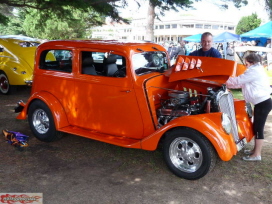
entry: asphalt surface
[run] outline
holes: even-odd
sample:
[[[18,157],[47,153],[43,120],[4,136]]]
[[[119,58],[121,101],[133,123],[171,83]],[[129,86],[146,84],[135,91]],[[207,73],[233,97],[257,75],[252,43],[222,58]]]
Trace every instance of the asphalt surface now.
[[[14,148],[5,141],[1,133],[0,138],[0,193],[43,193],[44,204],[152,204],[156,203],[160,204],[201,203],[205,204],[218,203],[260,203],[271,203],[272,197],[272,177],[262,175],[256,176],[261,167],[271,168],[270,159],[272,155],[271,145],[272,139],[270,135],[272,128],[270,122],[266,127],[265,157],[261,166],[256,169],[256,163],[246,163],[241,160],[242,152],[228,162],[218,162],[213,171],[201,179],[194,181],[185,180],[177,177],[170,172],[164,163],[161,151],[159,150],[153,152],[135,149],[128,149],[72,135],[67,135],[59,141],[48,143],[37,140],[32,134],[26,121],[17,120],[13,109],[18,101],[22,99],[26,101],[30,94],[30,88],[22,88],[12,95],[0,95],[0,130],[5,129],[17,131],[30,136],[29,147],[21,149]],[[268,119],[271,121],[271,114]]]

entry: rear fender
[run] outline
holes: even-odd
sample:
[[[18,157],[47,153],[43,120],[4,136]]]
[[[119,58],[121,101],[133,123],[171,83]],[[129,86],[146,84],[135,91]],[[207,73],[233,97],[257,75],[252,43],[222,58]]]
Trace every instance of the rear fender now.
[[[212,113],[208,114],[205,114],[186,116],[175,119],[171,121],[151,135],[141,141],[142,149],[149,150],[155,150],[160,140],[163,136],[167,137],[167,132],[175,129],[176,128],[180,128],[187,127],[196,130],[205,136],[211,143],[213,145],[219,156],[223,161],[228,161],[237,153],[237,149],[234,141],[232,135],[226,134],[222,127],[221,122],[222,113]]]
[[[51,94],[47,92],[43,91],[43,92],[34,93],[29,99],[27,104],[25,104],[23,109],[17,117],[17,119],[26,119],[28,113],[28,109],[31,103],[35,100],[40,100],[42,101],[48,106],[52,113],[56,127],[57,130],[61,128],[65,127],[69,125],[69,123],[67,119],[67,116],[62,106],[56,97]]]
[[[9,82],[10,85],[27,85],[26,82],[27,81],[32,80],[33,76],[33,72],[32,69],[28,68],[29,69],[24,68],[23,70],[23,65],[21,64],[14,63],[10,63],[6,65],[0,67],[0,71],[1,70],[7,75]],[[30,65],[25,65],[28,66]]]

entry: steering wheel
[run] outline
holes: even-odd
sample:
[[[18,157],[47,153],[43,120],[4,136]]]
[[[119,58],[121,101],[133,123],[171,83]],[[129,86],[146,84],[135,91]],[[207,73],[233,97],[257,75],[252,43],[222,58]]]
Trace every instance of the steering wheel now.
[[[156,67],[160,65],[160,59],[158,55],[154,54],[152,56],[152,61],[154,66],[156,66]]]
[[[126,75],[126,66],[123,66],[123,67],[117,70],[113,75],[115,77],[125,77]]]

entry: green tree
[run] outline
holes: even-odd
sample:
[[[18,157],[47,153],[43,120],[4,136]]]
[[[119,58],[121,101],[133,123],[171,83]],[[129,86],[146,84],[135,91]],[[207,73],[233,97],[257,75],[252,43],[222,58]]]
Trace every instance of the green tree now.
[[[12,16],[12,8],[4,4],[0,4],[0,14],[1,12],[0,17],[0,24],[5,24],[5,25],[7,24],[9,20],[9,16]]]
[[[101,15],[106,16],[110,16],[114,21],[118,21],[129,22],[128,20],[120,17],[117,8],[127,6],[129,0],[79,0],[75,1],[67,0],[8,0],[0,0],[0,5],[4,4],[12,7],[21,8],[34,8],[38,10],[40,16],[34,24],[43,24],[43,19],[49,19],[52,15],[56,16],[53,18],[61,19],[64,21],[68,21],[71,15],[71,20],[73,20],[73,17],[71,8],[76,9],[83,12],[88,12],[89,8]],[[154,40],[154,20],[164,14],[165,11],[173,10],[178,12],[178,8],[182,8],[182,9],[191,7],[193,2],[202,1],[200,0],[146,0],[149,4],[146,30],[147,30],[147,40]],[[247,3],[247,0],[219,0],[221,1],[210,0],[215,2],[224,6],[227,8],[227,4],[225,3],[233,2],[236,7]],[[0,24],[6,23],[8,21],[0,21]],[[5,14],[1,13],[0,16],[5,17]],[[140,4],[138,0],[133,0],[137,2],[139,6]]]
[[[249,16],[242,17],[240,21],[238,23],[236,29],[236,34],[238,34],[239,35],[254,29],[258,27],[259,27],[259,26],[261,22],[261,18],[260,20],[255,12],[254,14],[253,14]]]
[[[20,12],[18,10],[11,7],[6,6],[4,9],[0,9],[2,13],[5,13],[7,20],[6,24],[1,24],[0,22],[0,33],[1,35],[12,34],[17,35],[21,34],[25,35],[25,31],[23,30],[22,25],[24,21],[25,15],[24,17],[24,13]],[[0,6],[1,8],[1,4]]]
[[[265,9],[267,12],[269,16],[269,19],[272,20],[272,0],[265,0]]]
[[[69,0],[0,0],[0,6],[7,6],[19,9],[20,8],[30,8],[37,9],[42,16],[46,17],[50,17],[52,13],[60,19],[66,20],[70,16],[72,16],[72,12],[71,8],[80,10],[82,12],[87,12],[91,9],[96,12],[100,14],[100,15],[109,16],[115,21],[121,21],[127,22],[126,20],[119,16],[117,9],[119,6],[115,3],[118,0],[79,0],[75,1]],[[6,14],[1,12],[0,15],[0,24],[7,24],[7,18]],[[124,1],[123,6],[127,5],[124,0],[121,1]]]
[[[86,12],[82,12],[78,9],[74,9],[70,8],[72,11],[72,16],[64,20],[57,15],[52,13],[47,17],[43,16],[46,14],[40,12],[35,9],[28,9],[25,13],[25,19],[23,24],[23,28],[26,34],[26,35],[38,38],[54,40],[52,39],[68,39],[83,38],[87,38],[89,34],[86,32],[91,26],[96,25],[100,25],[104,22],[104,18],[99,16],[98,14],[90,9]]]

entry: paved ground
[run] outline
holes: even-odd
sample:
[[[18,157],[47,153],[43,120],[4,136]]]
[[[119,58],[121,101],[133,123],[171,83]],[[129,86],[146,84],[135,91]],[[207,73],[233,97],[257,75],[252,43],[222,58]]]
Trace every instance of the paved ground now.
[[[206,204],[217,203],[226,204],[230,203],[265,204],[271,203],[272,197],[272,158],[272,122],[272,115],[269,116],[269,121],[266,126],[263,161],[247,163],[241,160],[242,152],[228,162],[218,162],[214,170],[200,180],[190,181],[178,178],[169,171],[165,165],[160,151],[151,152],[133,149],[127,149],[72,135],[68,135],[59,141],[51,143],[46,143],[36,140],[30,131],[27,121],[15,120],[16,114],[12,112],[16,102],[21,99],[26,101],[30,92],[29,88],[8,96],[0,95],[0,130],[5,129],[21,132],[30,136],[29,147],[20,151],[5,142],[3,135],[0,135],[0,193],[26,192],[31,193],[43,193],[44,204],[155,204],[162,204],[199,203]]]

